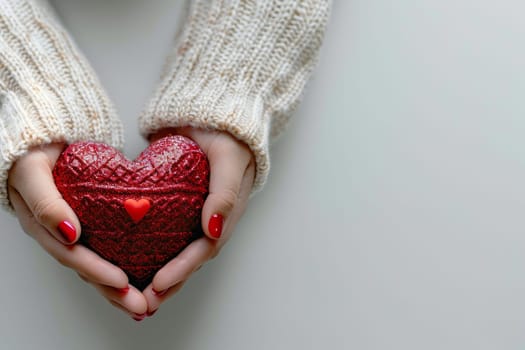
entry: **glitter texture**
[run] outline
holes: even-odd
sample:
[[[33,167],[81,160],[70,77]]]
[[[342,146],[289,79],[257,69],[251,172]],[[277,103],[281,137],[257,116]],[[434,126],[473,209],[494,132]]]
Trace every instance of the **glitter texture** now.
[[[169,136],[153,143],[132,163],[115,149],[105,144],[89,142],[81,142],[70,145],[61,155],[56,164],[53,173],[57,187],[79,218],[82,228],[80,243],[93,250],[103,258],[120,267],[126,272],[132,285],[142,290],[150,283],[155,273],[191,242],[202,235],[201,214],[203,204],[208,193],[209,179],[209,166],[206,156],[195,142],[182,136]],[[148,201],[150,206],[137,216],[135,210],[130,212],[129,204]]]

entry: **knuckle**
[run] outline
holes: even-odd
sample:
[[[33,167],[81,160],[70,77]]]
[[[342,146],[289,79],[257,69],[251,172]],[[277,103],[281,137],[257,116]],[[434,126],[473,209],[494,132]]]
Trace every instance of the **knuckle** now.
[[[224,189],[218,194],[216,200],[217,198],[218,203],[222,210],[226,213],[228,213],[233,210],[233,209],[237,203],[238,199],[238,194],[235,190],[231,189]]]
[[[48,197],[50,198],[43,198],[36,201],[32,207],[32,212],[36,220],[41,223],[47,223],[51,221],[60,207],[60,201],[56,198]]]

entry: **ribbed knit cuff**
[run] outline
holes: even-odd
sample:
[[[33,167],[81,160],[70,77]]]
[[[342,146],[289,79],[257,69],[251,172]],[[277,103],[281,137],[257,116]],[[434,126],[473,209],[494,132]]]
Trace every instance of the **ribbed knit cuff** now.
[[[225,131],[246,144],[253,154],[256,166],[256,174],[253,191],[260,189],[265,182],[268,175],[270,166],[268,145],[269,133],[269,117],[263,105],[263,99],[259,96],[249,96],[239,92],[228,91],[227,86],[219,83],[210,83],[203,88],[199,77],[193,77],[188,81],[186,81],[183,88],[176,91],[169,89],[155,98],[146,112],[142,116],[140,120],[140,130],[145,137],[166,128],[190,126],[203,129]],[[174,84],[172,89],[178,84]]]
[[[73,42],[50,11],[42,1],[20,0],[0,0],[0,205],[10,210],[7,189],[8,172],[16,160],[28,152],[30,148],[56,142],[70,143],[81,140],[93,140],[107,143],[118,148],[122,147],[123,141],[122,127],[111,104],[94,73]]]
[[[162,82],[150,104],[140,119],[141,132],[145,137],[164,128],[190,126],[228,132],[248,146],[254,154],[256,163],[256,175],[254,190],[260,189],[266,180],[270,165],[268,148],[270,140],[282,132],[299,100],[305,85],[315,65],[329,15],[330,0],[245,1],[225,0],[193,0],[188,17],[166,70]]]

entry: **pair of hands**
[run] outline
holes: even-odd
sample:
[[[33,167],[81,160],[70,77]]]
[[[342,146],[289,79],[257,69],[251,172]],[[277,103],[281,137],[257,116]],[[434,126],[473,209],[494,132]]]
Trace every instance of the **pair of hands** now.
[[[210,164],[210,183],[209,194],[202,209],[202,226],[205,236],[191,243],[177,256],[156,273],[151,284],[141,292],[128,284],[128,278],[122,270],[83,246],[75,244],[81,233],[80,223],[74,212],[64,200],[56,188],[52,174],[53,168],[65,144],[52,144],[33,149],[15,163],[9,173],[8,185],[9,197],[22,228],[61,264],[76,271],[82,279],[95,287],[111,304],[125,312],[138,321],[152,315],[164,301],[180,290],[189,277],[207,261],[215,257],[226,242],[246,208],[253,184],[255,172],[255,166],[253,156],[247,146],[235,139],[229,133],[189,128],[164,130],[152,136],[151,142],[168,134],[179,134],[190,138],[199,144],[207,156]],[[215,214],[221,214],[224,219],[221,238],[215,238],[210,232],[208,227],[210,219]],[[58,226],[65,221],[74,225],[68,231],[75,234],[67,241]]]

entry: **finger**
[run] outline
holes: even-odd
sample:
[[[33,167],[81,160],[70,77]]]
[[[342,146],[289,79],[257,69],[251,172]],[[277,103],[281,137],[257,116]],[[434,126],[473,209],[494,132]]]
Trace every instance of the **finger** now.
[[[153,279],[151,286],[154,292],[158,295],[162,295],[170,288],[180,282],[187,280],[194,271],[217,254],[219,249],[217,241],[211,240],[206,237],[203,237],[193,242],[189,245],[176,257],[169,262],[157,272]]]
[[[136,316],[145,315],[147,311],[148,307],[147,301],[142,293],[132,286],[126,291],[124,292],[111,287],[96,283],[91,283],[99,293],[107,299],[119,305],[120,305],[121,309]]]
[[[53,239],[48,235],[38,233],[36,238],[46,251],[56,259],[59,263],[80,273],[91,282],[106,285],[118,289],[125,289],[128,285],[128,279],[126,275],[121,269],[102,258],[92,251],[80,245],[76,245],[70,248],[60,247],[60,243]]]
[[[94,280],[91,280],[86,276],[79,272],[77,272],[77,276],[78,275],[80,279],[89,284],[102,284]],[[110,287],[123,294],[127,293],[130,289],[131,287],[129,284],[127,287],[121,288]]]
[[[143,292],[148,304],[148,308],[147,315],[152,316],[158,309],[162,303],[169,299],[175,294],[179,292],[182,288],[185,285],[186,281],[181,281],[168,289],[161,295],[153,290],[152,285],[148,286]]]
[[[255,171],[255,167],[251,164],[246,171],[242,181],[239,193],[238,203],[234,208],[228,218],[228,230],[231,231],[235,227],[245,211],[249,200],[250,195],[252,192],[253,182],[253,178]]]
[[[224,232],[228,232],[230,224],[229,216],[234,208],[238,203],[240,194],[241,186],[245,172],[250,162],[250,152],[229,136],[221,135],[215,139],[214,144],[209,148],[208,157],[210,165],[210,179],[209,194],[204,204],[202,212],[202,226],[205,233],[208,237],[215,240],[220,238]]]
[[[25,204],[22,198],[18,192],[14,188],[9,186],[8,189],[8,196],[11,203],[14,209],[17,218],[24,232],[29,235],[32,236],[31,232],[33,231],[35,226],[39,225],[34,218],[32,214]]]
[[[107,300],[111,305],[120,310],[126,314],[130,316],[132,316],[132,315],[128,310],[118,303],[112,300],[107,299]]]
[[[55,185],[49,160],[45,154],[41,152],[28,155],[17,162],[10,173],[10,184],[20,195],[30,210],[31,215],[53,235],[56,239],[65,244],[72,244],[77,241],[80,233],[80,224],[77,217],[71,208],[63,199]]]
[[[120,289],[128,287],[128,279],[125,273],[121,269],[105,260],[92,251],[80,245],[69,246],[65,246],[54,238],[32,217],[28,207],[17,192],[10,190],[10,198],[24,231],[30,235],[52,256],[61,264],[74,270],[81,274],[92,282],[110,286]]]

